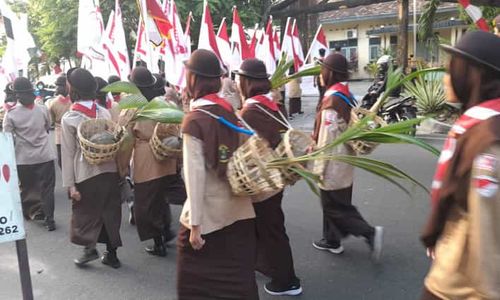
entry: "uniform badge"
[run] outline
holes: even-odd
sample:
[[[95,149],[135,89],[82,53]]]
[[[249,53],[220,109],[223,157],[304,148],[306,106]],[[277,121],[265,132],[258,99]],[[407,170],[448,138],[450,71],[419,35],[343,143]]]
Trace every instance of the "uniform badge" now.
[[[225,145],[220,145],[218,150],[219,152],[219,161],[223,163],[224,163],[228,162],[229,158],[229,148]]]
[[[474,186],[477,190],[480,196],[484,197],[489,198],[493,196],[497,193],[499,184],[498,180],[490,176],[482,175],[481,175],[474,177],[473,181],[474,185]]]
[[[481,154],[480,156],[476,158],[475,165],[477,169],[489,172],[494,172],[497,163],[497,159],[494,155],[488,154]]]

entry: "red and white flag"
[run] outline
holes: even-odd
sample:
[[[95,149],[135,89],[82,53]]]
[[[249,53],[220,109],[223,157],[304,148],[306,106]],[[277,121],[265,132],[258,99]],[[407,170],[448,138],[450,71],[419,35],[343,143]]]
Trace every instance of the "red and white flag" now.
[[[479,29],[483,30],[488,32],[490,29],[485,19],[483,18],[481,9],[477,6],[471,5],[469,0],[458,0],[458,1],[463,7],[467,13],[471,18]]]
[[[278,32],[276,28],[274,28],[273,32],[273,36],[275,52],[276,54],[282,52],[281,51],[281,48],[280,37]],[[279,60],[279,59],[278,55],[276,55],[276,59]]]
[[[231,69],[230,68],[232,55],[231,54],[231,47],[229,39],[227,32],[226,18],[223,18],[220,25],[217,35],[216,40],[217,38],[217,44],[223,63],[227,70]]]
[[[185,31],[184,36],[185,34],[185,39],[187,47],[188,53],[188,57],[191,56],[191,43],[192,45],[191,36],[191,22],[193,18],[193,15],[191,11],[190,10],[186,24]]]
[[[272,24],[272,16],[270,16],[266,29],[265,33],[264,33],[262,38],[262,42],[259,47],[256,57],[263,61],[266,67],[268,74],[273,74],[276,69],[276,59],[277,53],[275,53],[274,38]]]
[[[231,69],[239,69],[239,67],[244,60],[250,58],[255,57],[255,55],[252,55],[252,51],[249,46],[247,42],[246,37],[243,26],[236,7],[233,7],[233,18],[231,38],[230,40],[232,47],[232,56]],[[254,37],[255,39],[255,32]]]
[[[292,18],[288,17],[287,20],[285,28],[284,35],[282,43],[282,48],[281,53],[286,53],[288,62],[290,60],[294,60],[295,55],[295,51],[293,43],[293,22]]]
[[[204,0],[204,7],[203,11],[200,31],[199,36],[198,49],[204,49],[212,51],[218,58],[221,64],[223,64],[217,43],[217,39],[215,33],[209,6],[207,0]]]
[[[134,54],[133,63],[135,67],[137,62],[142,61],[146,63],[149,68],[152,64],[152,50],[147,38],[144,23],[141,16],[139,20],[137,32],[137,37]]]
[[[328,47],[326,37],[323,29],[321,24],[320,24],[313,40],[307,55],[306,54],[305,62],[309,59],[313,62],[315,58],[319,58],[320,57],[320,53],[319,53],[321,49],[325,49],[325,55],[327,50],[328,52]]]
[[[103,39],[102,43],[105,51],[105,59],[107,62],[110,69],[110,73],[117,75],[125,81],[130,73],[130,65],[125,34],[123,26],[122,15],[121,9],[119,4],[119,0],[116,0],[115,5],[115,11],[111,12]]]
[[[254,30],[252,38],[250,42],[249,47],[251,58],[257,57],[256,56],[256,49],[259,42],[258,35],[259,32],[258,27],[260,25],[256,24],[254,28]]]
[[[141,15],[143,19],[145,24],[145,28],[149,41],[153,43],[156,46],[160,46],[165,38],[169,39],[169,33],[172,28],[172,24],[168,19],[163,10],[160,6],[156,0],[140,0],[139,3],[140,3]]]
[[[293,35],[294,57],[294,61],[295,71],[297,72],[304,63],[304,55],[301,42],[300,43],[299,33],[296,20],[294,20],[293,25]]]
[[[177,9],[176,2],[171,0],[165,8],[165,12],[172,26],[168,34],[170,38],[165,41],[164,47],[160,51],[165,63],[165,70],[166,80],[173,85],[183,87],[185,86],[185,70],[184,61],[189,59],[190,51],[190,46],[186,42],[186,37],[181,24]]]

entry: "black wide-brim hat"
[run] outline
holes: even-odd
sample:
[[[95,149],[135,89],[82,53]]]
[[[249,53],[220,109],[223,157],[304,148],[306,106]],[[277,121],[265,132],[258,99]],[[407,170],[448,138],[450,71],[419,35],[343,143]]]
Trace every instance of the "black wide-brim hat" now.
[[[60,75],[56,80],[55,85],[58,86],[65,86],[67,81],[66,75],[64,74],[62,75]]]
[[[500,72],[500,37],[498,37],[492,33],[481,31],[473,31],[465,34],[455,46],[446,45],[442,44],[441,47],[447,52],[453,55],[457,55],[499,72]]]
[[[34,89],[32,83],[27,78],[23,77],[17,77],[12,84],[12,91],[15,93],[30,93],[34,92]]]
[[[80,68],[70,68],[66,74],[67,80],[73,91],[74,89],[83,100],[90,100],[94,98],[96,94],[97,84],[93,76],[88,70]]]
[[[254,79],[268,79],[270,76],[267,72],[265,64],[260,60],[252,58],[253,59],[246,59],[241,65],[239,70],[235,70],[234,73],[241,76],[248,77]]]
[[[105,92],[101,92],[102,89],[108,85],[108,82],[101,77],[96,76],[95,79],[97,85],[96,92],[98,94],[106,94]]]
[[[185,61],[184,63],[187,69],[191,72],[195,74],[203,77],[214,78],[223,76],[225,73],[222,69],[219,60],[215,54],[211,51],[204,49],[199,49],[194,51],[188,61]]]
[[[324,67],[329,70],[338,73],[347,74],[349,73],[348,68],[348,62],[347,60],[342,54],[338,53],[332,53],[327,56],[324,60],[316,60],[317,63],[323,67]]]
[[[156,79],[152,74],[147,68],[142,66],[137,66],[139,67],[134,68],[128,78],[129,80],[130,81],[140,88],[147,88],[152,87],[156,84]]]

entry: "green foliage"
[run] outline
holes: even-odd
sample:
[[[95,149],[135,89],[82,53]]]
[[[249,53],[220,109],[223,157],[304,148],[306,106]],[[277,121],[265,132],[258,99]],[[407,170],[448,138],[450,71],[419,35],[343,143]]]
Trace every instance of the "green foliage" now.
[[[414,81],[406,82],[404,86],[405,86],[405,96],[412,96],[416,98],[416,104],[418,109],[421,114],[426,115],[434,113],[441,111],[445,104],[445,95],[443,86],[442,81],[438,76],[418,76]]]
[[[102,89],[101,88],[101,92],[121,93],[132,94],[139,94],[141,93],[139,89],[133,83],[125,81],[118,81],[108,85]]]
[[[384,179],[400,188],[406,193],[410,195],[410,192],[398,181],[402,180],[416,185],[427,191],[425,186],[403,171],[391,164],[370,158],[347,155],[335,155],[325,154],[329,150],[349,141],[358,140],[387,144],[400,143],[412,144],[438,156],[440,151],[425,142],[407,134],[412,127],[424,119],[415,119],[392,124],[378,128],[372,128],[371,123],[372,118],[369,116],[350,127],[333,141],[325,146],[305,155],[291,159],[279,159],[269,163],[267,167],[281,167],[302,162],[321,160],[327,160],[343,162],[364,170]],[[316,193],[317,189],[315,185],[321,181],[315,174],[293,170],[298,174],[305,179],[312,191]]]
[[[365,71],[369,74],[371,78],[375,78],[378,72],[378,66],[374,60],[373,62],[371,62],[365,66]]]
[[[435,16],[439,5],[441,4],[441,0],[430,0],[425,2],[422,14],[419,18],[418,23],[418,36],[420,41],[428,41],[434,39],[433,28],[433,24],[435,20]]]
[[[373,112],[377,112],[382,105],[386,102],[389,96],[395,90],[401,86],[404,86],[405,83],[413,80],[413,79],[426,74],[440,71],[444,71],[444,68],[432,68],[422,69],[405,76],[401,68],[394,70],[392,66],[390,66],[388,71],[386,88],[384,92],[370,110]]]
[[[320,74],[321,67],[318,65],[302,70],[289,76],[288,77],[287,73],[294,64],[293,60],[288,61],[286,53],[282,53],[282,55],[279,61],[276,69],[274,73],[270,79],[272,89],[277,89],[281,87],[291,81],[295,79],[307,76],[316,76]]]

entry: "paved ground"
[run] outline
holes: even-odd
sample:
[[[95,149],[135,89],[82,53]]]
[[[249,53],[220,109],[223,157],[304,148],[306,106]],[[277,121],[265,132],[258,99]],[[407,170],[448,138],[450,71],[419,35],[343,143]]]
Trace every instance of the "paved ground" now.
[[[293,250],[297,274],[302,280],[304,294],[297,299],[334,299],[338,300],[361,299],[417,299],[420,293],[422,282],[428,267],[428,262],[423,248],[418,241],[418,235],[428,213],[428,195],[415,187],[410,197],[391,185],[361,171],[356,171],[356,178],[354,200],[365,217],[373,224],[385,226],[386,230],[385,248],[381,263],[377,265],[370,261],[367,247],[363,241],[353,238],[347,239],[344,244],[346,252],[340,256],[317,251],[311,246],[311,242],[320,236],[322,223],[320,203],[302,182],[286,190],[284,205],[287,221],[287,227]],[[68,237],[70,205],[60,185],[59,173],[56,194],[56,219],[59,229],[49,234],[40,224],[29,222],[26,227],[35,299],[175,299],[175,279],[176,259],[175,248],[170,248],[168,258],[151,257],[143,252],[144,243],[139,242],[135,228],[123,219],[122,235],[125,246],[118,251],[124,267],[115,271],[96,261],[84,269],[75,268],[71,260],[80,253],[80,248],[70,244]],[[396,164],[427,185],[430,183],[436,159],[429,154],[409,146],[380,146],[373,156]],[[14,243],[0,244],[0,299],[21,299]],[[262,286],[266,281],[265,277],[257,276],[261,299],[278,299],[264,294]],[[179,214],[179,207],[174,207],[175,219]],[[439,147],[441,142],[435,139],[434,144]],[[128,212],[123,207],[124,215]]]

